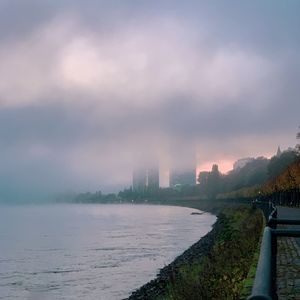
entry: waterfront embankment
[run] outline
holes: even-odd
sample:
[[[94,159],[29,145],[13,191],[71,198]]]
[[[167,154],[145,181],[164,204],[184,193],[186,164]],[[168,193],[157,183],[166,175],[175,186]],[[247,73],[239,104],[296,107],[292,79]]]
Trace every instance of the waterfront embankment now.
[[[192,201],[192,203],[185,203],[185,206],[204,209],[218,214],[218,218],[211,231],[177,258],[169,265],[161,269],[156,278],[143,286],[133,293],[128,299],[130,300],[151,299],[155,300],[208,299],[239,299],[246,278],[253,260],[254,254],[257,250],[260,237],[263,225],[263,217],[260,211],[244,206],[231,206],[226,208],[222,205],[205,204],[207,209],[201,204]]]

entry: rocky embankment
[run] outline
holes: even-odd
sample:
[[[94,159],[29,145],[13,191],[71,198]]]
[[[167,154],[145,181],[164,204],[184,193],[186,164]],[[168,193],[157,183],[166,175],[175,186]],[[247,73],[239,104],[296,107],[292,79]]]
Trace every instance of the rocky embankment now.
[[[215,240],[222,228],[222,222],[218,219],[214,225],[212,230],[194,244],[182,254],[175,259],[172,263],[160,270],[160,271],[156,278],[132,293],[128,300],[134,300],[157,299],[164,296],[166,290],[169,283],[174,281],[177,277],[179,268],[183,266],[191,265],[195,260],[199,258],[208,254],[211,250],[214,244]]]
[[[218,214],[218,218],[211,231],[177,258],[169,265],[161,269],[156,279],[151,281],[132,293],[128,300],[139,300],[143,299],[152,300],[166,300],[173,299],[180,300],[213,299],[239,299],[243,292],[244,285],[247,280],[250,267],[253,263],[254,255],[258,248],[264,222],[261,211],[247,206],[243,205],[241,206],[233,206],[225,208]]]

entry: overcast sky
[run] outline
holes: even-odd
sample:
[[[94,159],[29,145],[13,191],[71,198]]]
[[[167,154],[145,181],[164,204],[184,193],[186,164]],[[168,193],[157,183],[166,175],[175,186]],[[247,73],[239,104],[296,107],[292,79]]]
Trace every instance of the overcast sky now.
[[[210,168],[212,163],[218,163],[223,171],[228,170],[236,159],[249,156],[272,156],[280,144],[283,149],[296,144],[295,136],[300,122],[300,68],[300,1],[284,0],[215,1],[111,0],[0,0],[0,199],[39,195],[64,191],[115,191],[131,184],[132,169],[137,161],[158,157],[163,175],[174,162],[186,163],[195,155],[199,169]],[[162,175],[162,183],[166,184],[166,177]]]

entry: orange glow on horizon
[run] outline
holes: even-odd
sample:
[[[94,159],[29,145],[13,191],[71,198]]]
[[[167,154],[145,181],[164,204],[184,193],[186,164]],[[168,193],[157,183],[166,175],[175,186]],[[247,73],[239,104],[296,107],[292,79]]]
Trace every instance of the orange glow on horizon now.
[[[233,169],[233,166],[234,160],[218,160],[220,161],[206,162],[198,165],[196,171],[197,169],[197,174],[198,176],[199,172],[206,171],[211,171],[212,167],[213,164],[217,164],[219,168],[219,171],[224,174]]]

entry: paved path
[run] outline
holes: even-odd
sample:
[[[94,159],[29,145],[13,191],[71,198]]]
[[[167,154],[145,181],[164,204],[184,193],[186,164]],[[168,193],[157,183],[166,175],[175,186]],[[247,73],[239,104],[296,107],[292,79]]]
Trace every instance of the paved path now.
[[[278,289],[277,291],[279,300],[298,299],[300,300],[300,238],[280,237],[278,240],[277,270],[277,285]],[[278,218],[296,219],[300,219],[300,209],[294,208],[282,207],[278,207]],[[284,225],[287,227],[300,229],[300,224],[299,226],[293,225],[288,226]]]

